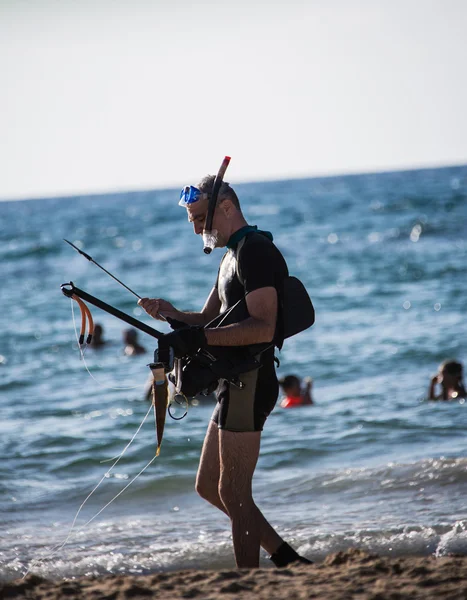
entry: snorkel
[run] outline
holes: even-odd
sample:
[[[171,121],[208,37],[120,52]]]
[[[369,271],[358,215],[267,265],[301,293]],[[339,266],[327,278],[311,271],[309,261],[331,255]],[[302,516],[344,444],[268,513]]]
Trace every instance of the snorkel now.
[[[209,198],[208,209],[206,218],[205,227],[202,234],[204,245],[203,249],[205,254],[210,254],[215,247],[217,242],[217,236],[218,232],[216,230],[212,230],[213,219],[218,196],[223,180],[224,175],[231,159],[230,157],[226,156],[223,161],[214,181],[212,193]]]

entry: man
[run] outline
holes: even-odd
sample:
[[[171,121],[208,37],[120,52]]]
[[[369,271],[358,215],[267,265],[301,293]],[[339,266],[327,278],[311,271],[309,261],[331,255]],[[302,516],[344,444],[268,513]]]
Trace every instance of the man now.
[[[283,280],[289,274],[284,259],[272,242],[272,235],[248,225],[242,213],[237,195],[228,183],[223,182],[217,200],[212,229],[217,232],[216,246],[228,249],[221,262],[217,281],[200,313],[182,312],[165,300],[144,298],[138,302],[151,317],[175,319],[190,326],[166,335],[175,348],[179,347],[196,349],[206,344],[210,346],[245,346],[255,344],[281,342],[280,296]],[[261,513],[252,498],[252,479],[259,454],[261,432],[267,417],[274,407],[278,397],[278,384],[274,366],[274,349],[273,345],[260,356],[261,368],[238,377],[245,385],[243,390],[221,379],[217,391],[217,403],[205,437],[196,482],[196,491],[205,499],[225,513],[230,518],[236,563],[239,568],[254,568],[259,566],[259,551],[260,545],[269,553],[276,566],[284,566],[294,561],[311,562],[296,553],[276,532]],[[214,176],[206,176],[196,188],[188,187],[182,191],[180,204],[186,207],[189,222],[193,224],[195,235],[203,234],[208,208],[208,200],[214,184]],[[216,316],[232,306],[245,296],[249,317],[241,322],[215,328],[203,328]]]

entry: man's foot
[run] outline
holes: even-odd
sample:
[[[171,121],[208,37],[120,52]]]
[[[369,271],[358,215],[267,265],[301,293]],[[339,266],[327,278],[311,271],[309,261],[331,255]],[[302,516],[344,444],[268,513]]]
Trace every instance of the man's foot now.
[[[299,555],[288,543],[284,542],[279,547],[277,551],[270,556],[270,560],[274,563],[276,567],[284,567],[292,563],[297,562],[304,564],[313,564],[313,562],[308,559],[304,557]]]

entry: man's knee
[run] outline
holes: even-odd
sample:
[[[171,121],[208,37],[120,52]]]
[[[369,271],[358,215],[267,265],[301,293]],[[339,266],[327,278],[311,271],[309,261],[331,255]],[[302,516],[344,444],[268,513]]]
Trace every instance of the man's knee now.
[[[195,489],[199,496],[204,499],[212,503],[218,500],[218,484],[211,479],[198,474],[195,484]]]
[[[197,478],[195,484],[195,489],[199,496],[203,498],[203,499],[207,499],[207,496],[209,496],[209,489],[208,487],[203,480]]]

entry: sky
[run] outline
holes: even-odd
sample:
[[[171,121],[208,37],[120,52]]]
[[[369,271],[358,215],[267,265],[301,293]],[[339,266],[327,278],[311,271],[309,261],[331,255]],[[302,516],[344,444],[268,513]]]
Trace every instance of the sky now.
[[[91,0],[0,0],[0,200],[172,187],[195,183],[207,173],[216,173],[225,154],[233,157],[226,180],[236,182],[467,163],[467,34],[467,3],[463,0],[333,0],[283,1]]]

